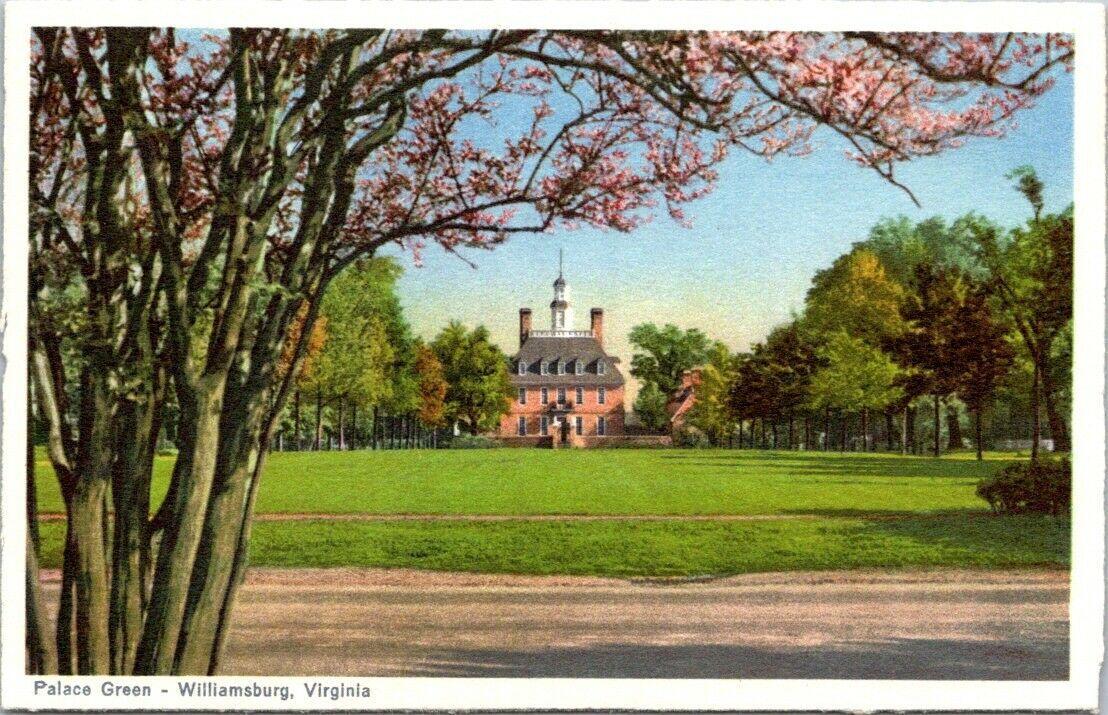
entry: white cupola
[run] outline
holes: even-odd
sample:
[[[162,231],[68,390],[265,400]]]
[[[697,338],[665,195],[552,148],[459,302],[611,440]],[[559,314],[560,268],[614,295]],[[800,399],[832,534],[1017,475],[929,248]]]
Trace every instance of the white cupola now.
[[[566,331],[573,330],[573,311],[569,301],[569,289],[563,275],[563,255],[560,249],[559,258],[559,274],[553,285],[554,289],[554,298],[550,305],[551,309],[551,330],[556,331]]]

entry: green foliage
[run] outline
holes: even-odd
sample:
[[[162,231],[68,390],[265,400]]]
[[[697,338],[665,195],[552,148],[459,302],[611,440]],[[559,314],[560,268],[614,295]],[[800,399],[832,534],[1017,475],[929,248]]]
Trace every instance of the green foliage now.
[[[1013,367],[1013,351],[1007,337],[1005,326],[1000,323],[989,306],[987,291],[981,286],[977,286],[967,294],[965,301],[958,308],[958,332],[955,337],[957,365],[959,369],[956,388],[961,399],[974,411],[982,410],[995,393],[998,385]]]
[[[839,331],[877,346],[900,334],[904,328],[899,308],[904,296],[904,288],[890,277],[877,256],[866,248],[856,248],[835,261],[829,269],[817,272],[806,298],[804,325],[806,329],[822,337]]]
[[[418,415],[421,422],[425,425],[432,427],[442,426],[446,423],[445,414],[445,399],[449,387],[444,376],[442,363],[428,346],[420,344],[417,348],[416,353],[415,369],[419,379],[419,390],[420,406]]]
[[[826,361],[826,365],[815,372],[811,379],[809,406],[815,410],[829,408],[855,412],[865,409],[880,409],[899,399],[904,392],[896,383],[900,370],[887,354],[860,339],[852,337],[844,332],[837,332],[830,336],[825,344],[818,351],[821,358]]]
[[[941,217],[933,217],[917,223],[904,216],[882,219],[871,230],[867,240],[857,245],[875,254],[891,279],[907,289],[913,281],[917,267],[925,265],[941,269],[953,269],[975,277],[981,277],[981,267],[976,259],[970,234],[970,224],[983,219],[971,215],[949,224]]]
[[[672,395],[680,386],[683,373],[704,363],[708,356],[712,343],[704,333],[697,329],[683,330],[672,324],[667,324],[660,329],[651,322],[634,326],[629,335],[629,339],[636,352],[631,359],[630,374],[644,384],[653,384],[666,396]]]
[[[500,447],[501,443],[494,439],[481,435],[462,434],[451,438],[449,445],[450,449],[488,449]]]
[[[483,325],[470,331],[458,321],[452,321],[434,340],[431,347],[441,364],[448,387],[445,398],[445,414],[448,421],[461,421],[473,435],[497,428],[501,416],[507,412],[513,392],[507,365],[507,358],[501,350],[491,342],[488,331]]]
[[[694,426],[685,426],[675,430],[672,436],[674,447],[689,449],[705,449],[713,446],[713,441],[701,430]]]
[[[700,371],[700,384],[696,388],[696,401],[689,417],[689,422],[711,444],[720,445],[733,433],[736,423],[731,407],[731,395],[738,377],[738,363],[736,358],[723,343],[716,343],[710,350],[707,362]],[[678,435],[674,434],[675,446],[678,441]],[[699,444],[690,444],[686,446],[702,446]]]
[[[324,297],[322,316],[326,319],[327,335],[306,389],[321,391],[325,400],[341,397],[356,405],[367,406],[413,402],[410,387],[414,345],[396,293],[396,282],[402,270],[392,258],[374,258],[356,262],[333,280]]]
[[[1005,177],[1010,180],[1018,180],[1016,188],[1028,201],[1032,207],[1035,220],[1039,218],[1044,205],[1042,193],[1045,185],[1039,178],[1034,168],[1029,165],[1022,165],[1009,172]]]
[[[1024,463],[1014,463],[1006,466],[993,476],[980,480],[975,493],[987,502],[996,514],[1010,514],[1033,513],[1057,515],[1069,513],[1072,491],[1072,468],[1069,460],[1065,458]]]
[[[666,408],[668,397],[653,383],[646,383],[640,388],[633,405],[633,409],[640,422],[648,429],[655,431],[665,430],[669,422]]]

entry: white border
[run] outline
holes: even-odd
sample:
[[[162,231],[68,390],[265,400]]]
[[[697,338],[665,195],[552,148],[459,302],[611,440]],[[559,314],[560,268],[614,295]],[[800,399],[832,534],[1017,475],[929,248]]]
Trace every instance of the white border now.
[[[96,694],[106,678],[66,678],[93,684],[93,696],[61,704],[31,696],[32,677],[23,674],[23,578],[24,543],[26,384],[26,170],[29,31],[34,24],[121,25],[143,24],[204,27],[247,25],[314,27],[376,26],[478,28],[497,27],[593,27],[840,30],[1003,31],[1067,32],[1076,35],[1074,190],[1077,229],[1075,285],[1074,496],[1070,643],[1071,679],[1065,682],[748,680],[632,680],[335,678],[333,683],[362,683],[373,689],[369,705],[375,709],[486,709],[877,710],[1067,710],[1096,708],[1103,647],[1104,579],[1104,408],[1105,174],[1104,170],[1105,84],[1104,7],[1093,3],[959,2],[718,2],[629,4],[617,2],[382,2],[375,0],[359,2],[10,2],[6,5],[4,218],[3,275],[3,404],[0,558],[3,632],[0,642],[0,694],[4,708],[123,709],[127,703]],[[171,691],[157,700],[157,707],[171,709],[281,709],[280,702],[212,699],[202,703],[175,695],[175,678],[112,678],[116,682],[140,682]],[[300,692],[305,678],[218,678],[222,683],[287,683]],[[350,710],[350,701],[313,701],[309,705],[299,698],[284,706]],[[147,710],[152,704],[144,699],[134,707]]]

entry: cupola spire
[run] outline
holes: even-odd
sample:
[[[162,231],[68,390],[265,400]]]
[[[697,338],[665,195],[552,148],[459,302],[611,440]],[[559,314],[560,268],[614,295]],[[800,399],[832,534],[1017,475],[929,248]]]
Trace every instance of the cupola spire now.
[[[564,250],[559,248],[559,274],[553,285],[554,289],[554,299],[551,303],[551,329],[555,331],[563,331],[572,330],[573,313],[569,303],[569,290],[564,275]]]

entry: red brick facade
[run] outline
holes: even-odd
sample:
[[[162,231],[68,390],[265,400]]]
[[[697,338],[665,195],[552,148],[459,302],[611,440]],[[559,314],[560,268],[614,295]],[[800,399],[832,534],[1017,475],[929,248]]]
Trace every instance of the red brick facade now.
[[[593,308],[590,312],[590,329],[581,331],[573,330],[568,288],[563,277],[559,274],[551,307],[551,330],[534,330],[532,326],[532,310],[523,307],[519,313],[520,348],[509,365],[514,391],[509,412],[502,417],[497,435],[499,439],[514,446],[602,446],[610,438],[622,438],[625,432],[624,379],[617,366],[619,359],[605,353],[603,346],[603,309]]]
[[[582,417],[582,436],[619,436],[624,434],[624,387],[592,386],[584,387],[558,386],[553,384],[548,386],[518,386],[509,412],[502,417],[499,432],[501,438],[528,437],[553,437],[555,430],[554,425],[556,420],[566,420],[572,436],[577,436],[576,417]],[[519,435],[519,418],[524,417],[526,435]],[[559,389],[565,389],[565,403],[557,404]],[[604,418],[604,435],[599,435],[599,418]],[[525,403],[520,404],[518,392],[522,390],[525,394]],[[604,404],[599,403],[600,390],[604,390]],[[542,417],[546,417],[546,435],[542,429]],[[581,391],[582,402],[577,402],[577,389]],[[542,403],[543,390],[546,390],[547,402]]]

